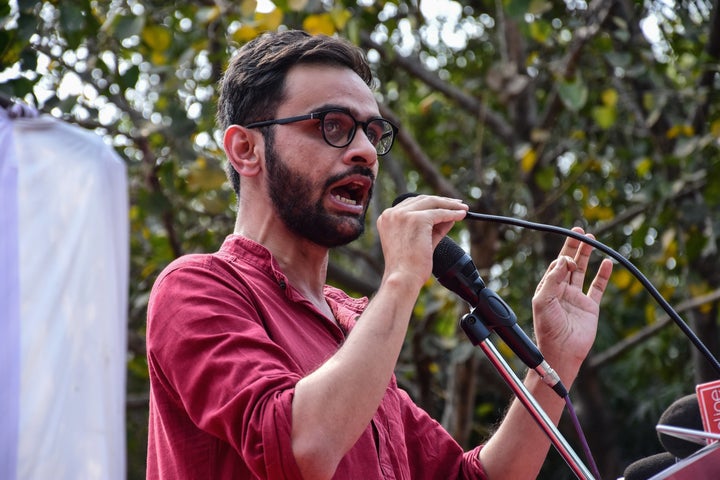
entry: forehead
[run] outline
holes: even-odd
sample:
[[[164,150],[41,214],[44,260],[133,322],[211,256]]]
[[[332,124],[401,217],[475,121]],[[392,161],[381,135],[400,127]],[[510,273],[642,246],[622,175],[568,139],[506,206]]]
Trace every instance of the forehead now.
[[[288,72],[285,84],[285,100],[278,110],[278,114],[289,114],[293,115],[305,113],[324,106],[338,106],[347,108],[352,112],[361,116],[369,116],[378,115],[378,106],[372,91],[358,75],[349,68],[316,64],[303,64],[291,68]]]

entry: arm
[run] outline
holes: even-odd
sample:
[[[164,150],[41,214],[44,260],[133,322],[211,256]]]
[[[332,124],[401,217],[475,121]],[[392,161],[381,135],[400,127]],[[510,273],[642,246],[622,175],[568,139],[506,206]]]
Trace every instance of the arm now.
[[[435,197],[419,196],[407,200],[385,211],[377,221],[385,262],[385,269],[379,289],[343,345],[333,356],[315,371],[297,383],[292,406],[292,440],[293,452],[304,477],[310,479],[330,478],[344,454],[351,448],[369,424],[381,401],[393,373],[419,291],[431,274],[433,249],[455,222],[465,217],[467,206],[456,200]]]
[[[595,339],[600,301],[607,285],[612,269],[612,261],[604,259],[586,294],[582,289],[592,247],[575,239],[568,238],[557,259],[552,262],[538,286],[532,301],[535,332],[539,347],[547,361],[557,372],[568,389],[576,376]],[[551,442],[527,412],[521,403],[515,400],[498,430],[481,451],[480,458],[490,480],[504,479],[536,478],[542,466]],[[525,385],[556,425],[566,404],[532,370],[526,378]],[[580,228],[573,229],[582,233]]]

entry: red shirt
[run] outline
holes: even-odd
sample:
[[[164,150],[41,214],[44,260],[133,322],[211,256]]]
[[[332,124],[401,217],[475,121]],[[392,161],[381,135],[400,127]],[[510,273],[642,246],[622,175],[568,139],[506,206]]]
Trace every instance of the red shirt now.
[[[292,287],[266,248],[245,238],[231,234],[216,254],[194,254],[177,259],[162,272],[153,287],[148,308],[147,347],[151,390],[147,479],[190,479],[302,479],[291,449],[291,405],[295,384],[336,352],[369,300],[353,299],[334,287],[325,286],[326,297],[340,325],[325,317]],[[485,477],[477,455],[480,447],[466,453],[439,424],[413,403],[393,378],[371,423],[339,464],[334,479],[481,479]]]

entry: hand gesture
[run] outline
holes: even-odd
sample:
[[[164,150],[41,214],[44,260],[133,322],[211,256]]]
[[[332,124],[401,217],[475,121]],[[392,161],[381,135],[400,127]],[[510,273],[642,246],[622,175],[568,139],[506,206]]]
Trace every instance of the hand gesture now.
[[[567,238],[557,259],[552,262],[538,285],[532,302],[535,333],[540,349],[551,364],[557,368],[570,362],[569,367],[579,368],[580,363],[584,360],[593,344],[596,335],[600,301],[607,286],[612,269],[612,262],[608,259],[603,260],[587,291],[583,291],[585,276],[593,246],[573,238]],[[574,227],[573,231],[585,233],[580,227]],[[586,234],[590,238],[595,238],[590,234]]]

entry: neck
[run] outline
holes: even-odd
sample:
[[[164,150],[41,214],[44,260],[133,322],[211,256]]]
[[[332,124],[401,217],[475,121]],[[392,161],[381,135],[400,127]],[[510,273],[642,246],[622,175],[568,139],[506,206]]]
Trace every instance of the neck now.
[[[252,215],[248,216],[242,215],[239,210],[234,233],[250,239],[262,245],[269,250],[292,286],[299,291],[321,311],[327,314],[328,308],[324,297],[323,288],[326,282],[329,253],[329,248],[316,244],[289,231],[282,221],[273,216],[265,216],[262,222],[248,222]]]

